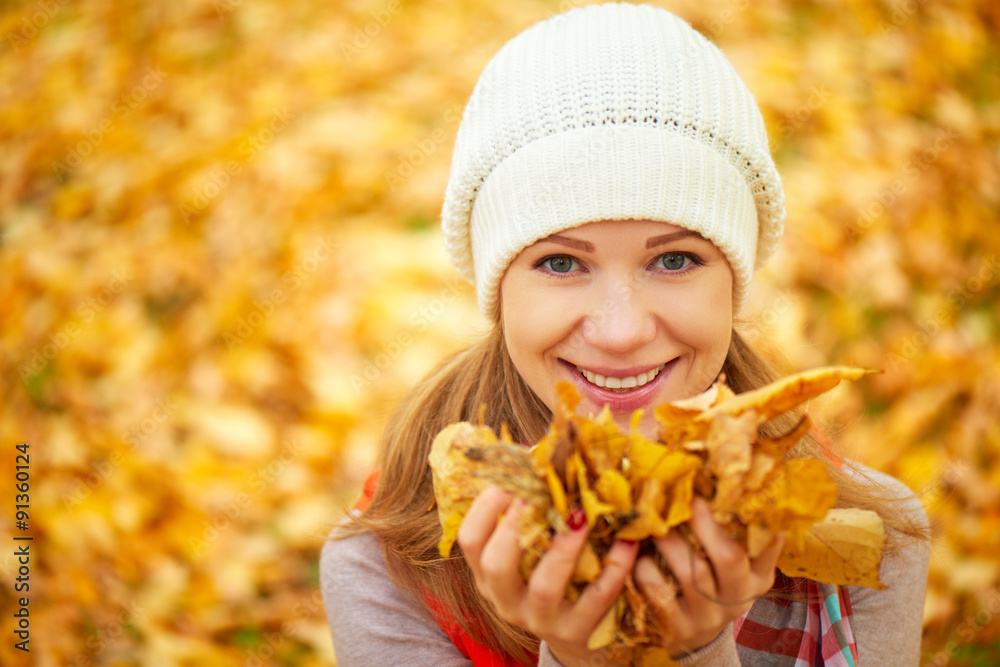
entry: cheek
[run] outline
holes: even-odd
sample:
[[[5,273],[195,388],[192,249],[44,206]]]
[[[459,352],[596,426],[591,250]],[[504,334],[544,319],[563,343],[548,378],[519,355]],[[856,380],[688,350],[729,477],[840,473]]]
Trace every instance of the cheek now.
[[[531,273],[517,266],[512,267],[501,283],[500,295],[502,304],[503,324],[509,351],[514,359],[521,359],[539,354],[545,349],[552,346],[558,339],[562,328],[559,323],[565,321],[559,305],[564,299],[554,298],[560,296],[542,286],[538,286]]]
[[[692,391],[696,393],[708,388],[721,370],[727,356],[731,342],[733,322],[731,291],[731,281],[720,280],[714,286],[698,295],[695,301],[689,303],[685,318],[682,336],[687,344],[695,353],[695,365],[692,369],[694,376],[688,378]]]
[[[501,285],[502,323],[507,350],[517,370],[529,385],[534,389],[530,371],[538,366],[537,362],[533,363],[533,358],[539,347],[539,330],[528,325],[531,320],[530,314],[538,308],[516,281],[505,278]]]
[[[552,410],[554,403],[554,388],[559,370],[556,358],[564,355],[568,336],[572,335],[572,327],[565,326],[567,314],[560,309],[560,299],[554,302],[546,295],[545,290],[527,288],[516,281],[504,281],[501,285],[502,313],[502,323],[507,350],[516,369],[529,388]]]
[[[503,323],[506,342],[509,353],[519,372],[527,378],[533,371],[537,373],[541,357],[557,338],[555,327],[552,326],[553,318],[539,313],[546,313],[545,309],[525,299],[513,299],[504,303]]]

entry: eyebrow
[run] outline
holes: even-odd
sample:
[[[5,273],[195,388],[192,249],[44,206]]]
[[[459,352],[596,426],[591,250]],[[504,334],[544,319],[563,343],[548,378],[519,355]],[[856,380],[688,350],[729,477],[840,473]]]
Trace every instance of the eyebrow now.
[[[684,238],[693,237],[705,240],[703,236],[697,232],[685,229],[672,233],[649,238],[646,243],[646,248],[650,249],[660,245]]]
[[[594,252],[594,245],[587,241],[575,239],[555,234],[540,240],[556,243],[576,249],[588,252]]]
[[[681,239],[693,237],[704,240],[703,236],[697,232],[688,229],[684,229],[669,234],[661,235],[649,238],[646,243],[646,248],[650,249],[660,245]],[[593,244],[587,241],[566,237],[558,234],[554,234],[540,240],[551,242],[587,252],[594,252],[595,248]]]

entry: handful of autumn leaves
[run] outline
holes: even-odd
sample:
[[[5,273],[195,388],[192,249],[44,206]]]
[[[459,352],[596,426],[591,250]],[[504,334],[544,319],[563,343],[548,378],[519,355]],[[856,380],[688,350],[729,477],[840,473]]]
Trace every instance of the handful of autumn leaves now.
[[[472,500],[491,483],[525,500],[528,506],[520,515],[518,530],[524,553],[520,569],[526,581],[556,533],[566,531],[569,511],[582,506],[591,533],[566,594],[571,601],[600,573],[602,559],[616,539],[639,541],[663,536],[689,519],[695,494],[708,500],[714,516],[756,558],[782,530],[788,535],[777,567],[787,575],[829,583],[885,588],[878,577],[885,541],[882,520],[872,511],[833,508],[838,493],[821,460],[785,456],[812,427],[807,415],[788,433],[769,438],[758,437],[758,426],[835,387],[842,379],[856,379],[870,371],[845,367],[828,367],[793,375],[757,390],[736,395],[721,381],[694,398],[657,406],[654,414],[659,427],[659,442],[650,441],[637,431],[641,411],[633,415],[631,433],[622,432],[606,409],[593,420],[573,414],[580,397],[570,383],[559,383],[560,404],[547,435],[531,449],[512,443],[505,431],[498,437],[490,428],[465,422],[449,425],[436,436],[430,456],[439,517],[443,528],[440,553],[449,556],[461,522]],[[656,646],[658,637],[669,637],[669,628],[660,627],[630,576],[622,593],[589,640],[590,649]]]

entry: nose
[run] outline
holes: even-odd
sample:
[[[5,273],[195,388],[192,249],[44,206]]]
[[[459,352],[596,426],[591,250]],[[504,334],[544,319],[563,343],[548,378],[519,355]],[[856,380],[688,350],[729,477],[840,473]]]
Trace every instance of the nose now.
[[[591,295],[594,302],[587,307],[587,315],[581,323],[581,334],[587,344],[613,355],[624,355],[639,349],[654,339],[656,331],[656,321],[652,310],[644,301],[644,297],[634,280],[618,279],[598,289]]]

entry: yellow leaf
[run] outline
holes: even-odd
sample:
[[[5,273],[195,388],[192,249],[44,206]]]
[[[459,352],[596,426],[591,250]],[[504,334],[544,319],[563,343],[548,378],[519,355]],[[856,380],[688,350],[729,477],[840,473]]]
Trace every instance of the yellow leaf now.
[[[674,660],[670,658],[669,653],[666,649],[659,647],[642,648],[638,661],[635,664],[639,667],[672,667],[678,664]]]
[[[634,434],[628,451],[629,471],[629,477],[634,480],[649,478],[656,478],[668,484],[681,477],[691,470],[696,469],[702,465],[702,459],[696,455],[678,451],[672,451],[663,445],[649,440],[638,434]]]
[[[612,505],[617,513],[626,514],[632,510],[631,486],[626,478],[618,470],[605,470],[595,483],[594,489],[603,501]]]
[[[760,441],[757,447],[758,451],[766,452],[779,458],[783,456],[809,432],[812,428],[812,422],[806,414],[799,422],[789,433],[770,438],[766,438]]]
[[[755,557],[772,544],[778,532],[787,532],[785,563],[798,569],[797,576],[829,577],[831,567],[852,584],[876,576],[882,549],[871,539],[847,554],[839,546],[846,542],[841,525],[810,530],[829,513],[837,498],[837,489],[821,459],[787,457],[812,426],[805,416],[787,434],[760,439],[759,425],[837,384],[843,378],[863,375],[865,370],[833,367],[795,375],[744,395],[736,395],[721,381],[701,395],[655,408],[660,441],[650,441],[639,432],[640,412],[632,414],[630,432],[623,432],[606,407],[596,417],[586,418],[571,413],[580,400],[572,384],[556,388],[561,400],[546,435],[530,451],[468,425],[450,433],[448,447],[435,440],[432,455],[439,515],[443,527],[442,554],[449,550],[470,500],[489,482],[528,500],[527,510],[519,515],[518,536],[524,551],[519,570],[526,581],[558,532],[565,530],[569,510],[582,506],[591,531],[566,592],[567,600],[577,600],[587,583],[596,580],[603,566],[599,559],[616,539],[641,540],[665,536],[674,526],[694,540],[683,524],[691,518],[691,504],[696,495],[708,500],[718,521]],[[667,653],[653,648],[671,633],[651,611],[643,594],[630,581],[589,640],[592,646],[606,648],[608,656],[638,664],[672,664]],[[816,545],[824,540],[829,549],[822,553]]]
[[[576,419],[575,423],[578,433],[577,440],[578,446],[591,473],[596,477],[606,470],[618,469],[629,445],[629,437],[626,433],[622,432],[613,418],[609,409],[605,407],[595,420]]]
[[[706,444],[709,468],[718,479],[715,495],[711,503],[713,511],[718,518],[728,515],[735,507],[744,490],[744,478],[751,466],[751,444],[756,436],[757,423],[754,415],[749,413],[738,416],[721,414],[712,423]]]
[[[587,542],[581,555],[577,562],[576,568],[571,581],[577,583],[588,583],[594,581],[601,571],[601,565],[592,543]]]
[[[496,437],[489,428],[474,426],[466,422],[460,422],[446,427],[435,437],[428,460],[432,471],[439,518],[442,525],[443,535],[439,543],[439,550],[443,558],[449,556],[462,520],[471,502],[488,484],[471,474],[465,458],[465,452],[472,447],[496,442]]]
[[[787,549],[800,550],[805,533],[812,524],[823,519],[836,502],[837,488],[830,478],[823,463],[814,459],[791,459],[777,469],[771,481],[759,491],[748,494],[741,498],[736,508],[736,513],[744,524],[758,522],[773,532],[788,532]]]
[[[546,479],[552,499],[554,508],[559,515],[565,519],[568,514],[568,509],[566,493],[562,482],[559,478],[553,467],[549,464],[545,468]]]
[[[639,497],[635,504],[635,511],[638,516],[618,531],[617,538],[637,541],[652,537],[664,537],[670,528],[662,517],[666,500],[666,494],[663,481],[655,478],[643,480]]]
[[[875,371],[870,369],[836,366],[813,369],[794,374],[759,389],[736,395],[731,399],[718,404],[700,414],[696,420],[701,423],[710,423],[720,414],[738,415],[752,409],[757,415],[760,423],[768,421],[835,387],[843,379],[853,380]]]
[[[679,525],[690,519],[691,515],[691,505],[694,494],[694,483],[697,471],[692,470],[680,478],[672,487],[670,504],[666,519],[666,526],[671,527]]]
[[[623,597],[619,596],[604,615],[599,623],[588,639],[587,646],[589,650],[596,651],[612,643],[615,635],[615,630],[619,625],[619,621],[624,605]]]
[[[867,586],[881,590],[888,588],[879,578],[879,570],[885,546],[885,534],[883,522],[876,512],[858,509],[831,509],[824,520],[812,526],[805,536],[803,549],[797,554],[786,548],[778,560],[778,567],[784,574],[794,577],[804,577],[826,583],[845,585]]]
[[[614,507],[612,505],[602,502],[597,495],[590,487],[587,478],[586,466],[578,462],[576,466],[577,476],[577,480],[579,488],[581,504],[585,511],[588,527],[592,529],[597,520],[600,516],[612,515],[614,511]],[[580,456],[576,452],[574,456]]]

